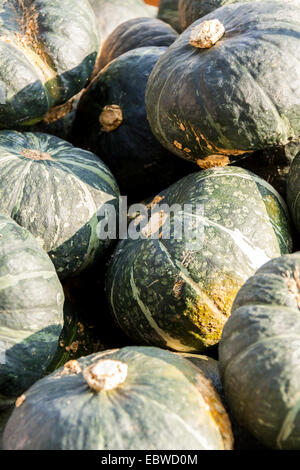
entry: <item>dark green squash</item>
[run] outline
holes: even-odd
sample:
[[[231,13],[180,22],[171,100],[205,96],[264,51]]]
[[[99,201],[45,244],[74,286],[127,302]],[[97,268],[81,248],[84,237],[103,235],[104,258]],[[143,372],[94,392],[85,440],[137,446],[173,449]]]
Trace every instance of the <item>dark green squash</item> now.
[[[202,351],[218,343],[225,323],[230,314],[232,303],[240,287],[262,265],[270,259],[291,251],[291,239],[286,205],[277,192],[266,182],[248,171],[234,167],[226,167],[199,172],[187,176],[158,195],[148,207],[148,212],[141,211],[129,225],[128,238],[119,242],[108,271],[107,292],[113,314],[120,326],[136,343],[154,345],[183,352]],[[174,237],[174,226],[182,225],[182,211],[184,210],[187,233]],[[178,205],[173,213],[168,210],[174,204]],[[157,204],[156,213],[149,211]]]
[[[97,19],[98,27],[102,41],[104,41],[114,29],[124,22],[131,19],[139,17],[154,17],[156,13],[156,8],[145,4],[143,0],[89,0]]]
[[[178,0],[178,10],[179,22],[182,32],[193,23],[200,18],[225,5],[238,2],[241,3],[247,2],[247,0]],[[251,2],[257,1],[259,0],[251,0]]]
[[[11,219],[1,215],[0,220],[0,378],[0,408],[3,403],[4,397],[15,397],[19,395],[41,377],[52,360],[58,345],[58,340],[62,329],[63,319],[63,308],[64,294],[53,265],[50,259],[30,233],[18,225]]]
[[[95,16],[87,0],[38,0],[1,0],[0,7],[0,128],[15,128],[19,126],[29,126],[40,120],[54,107],[65,103],[85,86],[92,73],[99,50],[99,40]]]
[[[299,150],[291,165],[290,170],[288,175],[287,186],[287,203],[298,233],[300,232],[300,204],[299,200],[300,186],[300,147]]]
[[[86,90],[79,103],[73,129],[73,141],[77,146],[85,148],[97,154],[108,166],[116,178],[120,187],[121,193],[126,195],[135,201],[152,195],[160,191],[181,177],[193,171],[195,166],[175,157],[161,146],[152,133],[147,119],[145,105],[145,91],[148,78],[156,62],[165,52],[167,48],[159,47],[144,47],[129,51],[116,59],[104,68]]]
[[[26,392],[24,402],[13,411],[4,432],[4,449],[67,450],[215,450],[231,449],[233,442],[230,423],[225,410],[218,396],[204,374],[189,361],[167,351],[149,347],[129,347],[95,354],[69,363],[63,368],[38,382]]]
[[[278,191],[280,195],[286,198],[287,190],[287,184],[288,176],[291,166],[291,164],[296,155],[300,150],[300,142],[293,142],[282,147],[258,151],[239,159],[238,163],[234,164],[251,171],[267,181],[269,183]]]
[[[300,375],[298,371],[300,352],[300,316],[299,312],[300,304],[300,253],[280,257],[271,261],[258,270],[256,274],[247,281],[238,294],[234,303],[231,317],[225,326],[219,348],[221,377],[227,399],[231,409],[238,421],[266,446],[279,449],[300,449],[300,424],[299,401]]]
[[[99,223],[105,223],[105,218],[100,222],[99,211],[103,205],[109,201],[118,208],[118,190],[115,180],[109,170],[98,157],[84,150],[75,148],[67,142],[50,135],[39,133],[23,133],[12,131],[0,131],[0,213],[10,216],[22,226],[28,229],[40,242],[43,247],[49,254],[60,277],[64,278],[79,273],[103,256],[112,240],[101,240],[98,235]]]
[[[0,451],[3,450],[3,446],[2,441],[3,433],[8,420],[13,410],[14,406],[14,401],[10,401],[12,402],[4,408],[1,407],[1,402],[0,405]],[[1,401],[1,397],[0,399]]]
[[[292,0],[287,2],[266,1],[227,5],[216,10],[197,21],[180,36],[155,66],[149,78],[146,95],[147,114],[153,132],[161,144],[180,157],[195,161],[202,168],[218,165],[225,165],[248,152],[282,146],[300,138],[300,77],[298,64],[300,59],[300,3]],[[285,77],[292,77],[292,85]]]
[[[95,74],[110,62],[124,53],[136,48],[153,46],[162,47],[168,47],[177,39],[178,35],[174,29],[170,25],[156,18],[134,18],[123,23],[116,28],[107,38],[102,47],[100,55],[95,68]]]
[[[181,27],[179,22],[178,1],[179,0],[160,0],[159,5],[158,14],[158,18],[164,21],[172,26],[176,31],[181,32]]]

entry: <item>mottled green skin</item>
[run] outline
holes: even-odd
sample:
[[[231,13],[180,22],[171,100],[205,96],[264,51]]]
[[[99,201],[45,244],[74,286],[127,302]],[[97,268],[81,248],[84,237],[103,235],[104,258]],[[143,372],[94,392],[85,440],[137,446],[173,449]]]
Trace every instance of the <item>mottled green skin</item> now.
[[[269,183],[277,190],[282,197],[286,198],[288,177],[292,161],[300,150],[300,141],[285,145],[287,146],[254,152],[253,154],[247,154],[244,158],[240,158],[236,165],[251,171],[267,181]]]
[[[217,395],[203,374],[190,362],[171,353],[157,348],[128,347],[122,349],[95,354],[78,360],[79,364],[83,368],[101,359],[120,360],[128,365],[128,373],[125,382],[113,390],[96,393],[90,390],[81,373],[74,375],[62,375],[62,370],[39,381],[26,394],[26,399],[20,408],[15,409],[5,429],[4,449],[95,450],[214,450],[230,449],[232,445],[232,436],[228,417]]]
[[[72,141],[78,146],[89,150],[98,155],[108,166],[116,178],[120,187],[121,193],[126,195],[135,201],[151,196],[162,190],[183,176],[188,174],[196,169],[195,165],[176,158],[157,142],[150,128],[147,118],[145,106],[145,92],[148,78],[154,66],[166,51],[165,47],[148,46],[126,52],[109,64],[101,71],[82,96],[78,106],[74,124]],[[123,121],[119,127],[110,132],[106,132],[102,129],[99,119],[104,107],[112,104],[117,105],[122,109]]]
[[[102,47],[100,56],[96,66],[97,71],[101,70],[101,69],[114,59],[126,52],[141,47],[155,46],[158,47],[168,47],[177,39],[178,35],[172,27],[166,23],[156,18],[143,18],[136,18],[126,21],[117,27],[107,38]]]
[[[265,265],[242,287],[234,303],[233,312],[224,329],[219,348],[221,378],[230,407],[237,419],[266,446],[281,449],[300,449],[300,429],[299,396],[300,383],[299,364],[300,351],[299,342],[300,331],[299,292],[300,252],[270,261]]]
[[[15,397],[19,395],[41,377],[55,354],[63,322],[63,308],[64,294],[53,265],[48,256],[29,232],[15,223],[12,219],[0,215],[0,367],[0,394],[9,397]]]
[[[160,0],[159,4],[158,17],[160,19],[171,25],[176,31],[181,32],[182,30],[179,22],[178,1],[179,0]]]
[[[119,194],[115,179],[99,158],[89,152],[74,147],[64,140],[43,133],[22,133],[11,131],[0,131],[0,212],[10,216],[20,225],[28,229],[38,240],[51,257],[60,278],[64,278],[80,272],[102,257],[112,240],[99,240],[97,231],[100,218],[96,215],[103,204],[109,201],[117,207]],[[34,149],[50,155],[50,160],[33,160],[22,155],[23,149]]]
[[[95,16],[87,0],[24,0],[24,10],[20,7],[23,2],[17,0],[0,0],[0,128],[14,128],[21,125],[26,126],[40,120],[52,107],[62,104],[75,95],[85,86],[93,70],[99,50],[99,40]],[[34,8],[31,18],[37,13],[37,31],[32,31],[32,24],[36,20],[31,20],[31,28],[32,36],[24,38],[21,22],[25,10],[28,14],[29,8]]]
[[[288,175],[287,186],[287,203],[298,233],[300,232],[300,202],[299,198],[300,188],[300,150],[294,159],[291,165],[290,170]]]
[[[181,204],[201,204],[204,210],[202,214],[189,216],[189,210],[185,211],[188,222],[202,235],[195,242],[195,235],[185,236],[181,239],[175,238],[171,229],[171,239],[159,238],[159,232],[153,232],[153,238],[126,239],[119,242],[108,272],[107,292],[113,314],[124,331],[138,343],[149,344],[184,352],[201,351],[219,342],[223,326],[227,319],[235,296],[242,284],[263,264],[270,259],[291,251],[291,238],[286,205],[277,192],[265,181],[245,170],[233,167],[227,167],[199,172],[186,177],[159,194],[163,199],[159,204]],[[172,214],[165,222],[166,230],[170,219],[171,228],[178,217]]]
[[[180,36],[156,65],[148,81],[146,100],[148,118],[154,134],[163,145],[178,156],[196,161],[208,155],[237,155],[236,160],[240,152],[252,151],[285,145],[291,140],[300,139],[300,70],[298,66],[300,55],[300,3],[296,1],[280,2],[268,1],[227,5],[198,20],[184,32]],[[225,34],[211,49],[200,49],[190,45],[191,30],[203,21],[217,19],[225,26]],[[285,77],[293,77],[292,83]]]
[[[211,381],[215,389],[223,402],[223,389],[222,384],[220,378],[218,366],[218,361],[210,357],[202,355],[197,354],[185,353],[177,353],[181,356],[190,361],[203,372],[206,377]]]
[[[104,41],[112,31],[122,23],[133,18],[142,17],[154,17],[155,13],[155,9],[145,4],[143,0],[89,0],[92,7],[97,18],[98,27],[102,41]]]

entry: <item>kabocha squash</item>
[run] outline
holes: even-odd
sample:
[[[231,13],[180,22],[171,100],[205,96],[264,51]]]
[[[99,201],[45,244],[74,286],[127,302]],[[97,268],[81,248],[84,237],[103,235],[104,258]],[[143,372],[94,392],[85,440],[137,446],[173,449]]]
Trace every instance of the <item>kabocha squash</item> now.
[[[6,426],[4,436],[4,449],[93,450],[216,450],[231,449],[233,440],[229,420],[216,392],[201,371],[188,361],[167,351],[149,347],[128,347],[95,354],[69,363],[62,369],[38,382],[26,392],[24,401],[20,407],[15,409]]]
[[[178,0],[178,9],[179,23],[182,30],[184,30],[197,20],[202,17],[223,6],[233,3],[244,3],[248,0]],[[261,0],[251,0],[252,2]]]
[[[158,18],[170,24],[175,30],[179,32],[181,31],[181,27],[179,22],[178,1],[179,0],[160,0],[158,12]]]
[[[253,172],[268,182],[285,198],[287,191],[287,184],[288,176],[291,166],[291,164],[296,155],[300,150],[300,141],[296,142],[292,142],[283,147],[274,148],[255,152],[240,159],[237,165]]]
[[[291,239],[286,205],[279,195],[268,183],[246,170],[233,167],[225,167],[198,172],[185,177],[158,195],[148,207],[148,212],[142,211],[129,225],[128,238],[119,242],[108,271],[107,292],[113,315],[125,333],[141,344],[149,344],[184,352],[201,351],[218,343],[224,325],[230,313],[233,301],[240,287],[262,265],[270,259],[291,251]]]
[[[197,21],[182,34],[157,63],[149,78],[146,95],[147,113],[153,133],[164,146],[180,157],[195,161],[203,168],[218,165],[225,165],[248,152],[285,145],[300,138],[300,70],[298,64],[300,57],[300,3],[291,0],[283,3],[267,1],[227,5],[216,10]],[[293,80],[285,80],[288,75]]]
[[[299,150],[291,165],[290,170],[288,175],[287,186],[287,200],[288,206],[298,232],[300,231],[300,203],[299,199],[300,187],[300,147]]]
[[[155,46],[162,47],[168,47],[177,39],[178,35],[174,29],[166,23],[156,18],[134,18],[123,23],[116,28],[107,38],[103,45],[99,59],[97,62],[96,71],[100,70],[111,61],[126,52],[141,47]]]
[[[0,407],[5,397],[15,397],[19,395],[41,377],[54,356],[57,348],[63,322],[63,308],[64,294],[53,265],[50,259],[30,233],[18,225],[11,219],[1,215],[0,220],[0,343]]]
[[[93,81],[82,96],[78,106],[75,120],[72,140],[77,146],[85,148],[97,154],[106,163],[117,179],[121,192],[135,201],[152,195],[160,191],[184,175],[192,172],[196,166],[176,158],[162,147],[152,134],[146,115],[145,102],[145,91],[148,78],[156,62],[165,52],[167,48],[159,47],[144,47],[129,51],[113,61],[104,68]]]
[[[99,158],[89,152],[74,147],[64,140],[43,133],[23,133],[12,131],[0,131],[0,213],[10,216],[18,223],[29,230],[39,241],[50,256],[60,277],[64,278],[78,273],[91,265],[104,254],[111,241],[99,239],[100,224],[105,222],[104,218],[101,223],[98,211],[108,201],[117,206],[119,192],[114,178]]]
[[[231,317],[225,326],[219,348],[221,377],[230,407],[237,419],[258,439],[266,446],[281,449],[300,449],[299,393],[300,383],[299,365],[300,347],[299,339],[300,331],[299,299],[300,285],[300,253],[280,257],[271,261],[258,270],[256,274],[247,281],[238,294],[234,303]]]
[[[0,128],[15,128],[19,126],[28,126],[40,120],[54,107],[65,103],[85,86],[92,73],[99,50],[99,39],[95,16],[87,0],[26,0],[0,0]]]
[[[102,41],[104,41],[112,31],[122,23],[130,19],[141,17],[154,17],[157,9],[144,3],[144,0],[89,0],[97,19],[98,28]]]

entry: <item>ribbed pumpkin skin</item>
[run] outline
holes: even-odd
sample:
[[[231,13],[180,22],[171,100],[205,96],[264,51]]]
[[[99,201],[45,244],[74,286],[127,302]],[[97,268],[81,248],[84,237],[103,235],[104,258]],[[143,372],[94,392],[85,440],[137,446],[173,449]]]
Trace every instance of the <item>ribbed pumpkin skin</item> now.
[[[300,204],[299,200],[300,186],[300,148],[299,151],[292,163],[290,169],[287,182],[287,200],[288,206],[296,227],[298,232],[300,231]]]
[[[300,385],[300,375],[298,371],[300,350],[299,344],[300,326],[299,304],[300,268],[300,254],[296,253],[275,259],[265,265],[242,287],[233,305],[233,312],[224,329],[219,349],[221,377],[230,407],[237,419],[258,439],[267,446],[280,449],[300,449],[299,389]]]
[[[200,162],[203,157],[213,155],[225,155],[237,159],[245,152],[285,145],[291,140],[300,139],[300,71],[298,66],[300,46],[300,2],[290,1],[284,2],[259,2],[227,5],[198,20],[180,36],[156,65],[149,79],[146,96],[147,112],[150,124],[154,134],[163,145],[178,156]],[[203,21],[217,19],[225,26],[225,34],[211,49],[200,49],[190,45],[191,30]],[[293,77],[293,86],[286,80],[287,76]]]
[[[22,133],[11,131],[1,131],[0,136],[0,213],[10,216],[20,225],[28,229],[40,242],[43,247],[49,254],[60,277],[64,278],[78,273],[92,264],[103,255],[111,240],[99,240],[97,232],[98,221],[97,212],[108,201],[117,206],[119,193],[115,180],[110,172],[98,157],[81,149],[75,148],[67,142],[50,135],[39,133]],[[30,150],[36,151],[47,159],[35,160],[35,153],[31,157],[26,153]]]
[[[224,325],[230,313],[233,300],[241,286],[258,268],[270,259],[291,251],[291,239],[286,205],[275,190],[263,180],[245,170],[233,167],[213,169],[189,175],[162,192],[155,200],[162,199],[160,204],[181,204],[202,204],[204,215],[192,215],[186,210],[187,223],[192,224],[202,236],[198,241],[186,236],[176,240],[172,229],[170,239],[162,238],[158,232],[153,231],[151,240],[144,229],[144,237],[136,240],[129,238],[119,242],[108,271],[107,290],[112,312],[124,332],[138,343],[154,345],[183,352],[201,351],[218,343]],[[174,216],[171,215],[170,227],[174,227]],[[164,223],[169,223],[169,216]]]
[[[63,321],[63,308],[64,294],[53,265],[48,256],[29,232],[15,223],[12,219],[0,215],[0,222],[0,363],[0,392],[6,397],[16,397],[42,376],[46,368],[53,358],[57,347]]]
[[[151,196],[168,186],[181,177],[193,171],[195,166],[176,158],[162,147],[153,135],[148,122],[145,107],[145,90],[149,76],[156,62],[167,50],[163,47],[144,47],[129,51],[116,59],[104,68],[86,90],[79,103],[75,120],[72,140],[77,146],[85,148],[97,154],[108,166],[116,178],[120,187],[121,193],[127,195],[135,201]],[[98,120],[105,107],[110,105],[116,105],[120,107],[123,116],[123,120],[120,126],[111,132],[105,132]]]
[[[178,5],[178,0],[160,0],[159,4],[158,17],[160,19],[170,24],[175,30],[179,32],[181,31],[181,27],[179,22]]]
[[[179,450],[230,449],[232,445],[232,436],[228,417],[217,395],[204,375],[190,362],[171,353],[157,348],[128,347],[121,349],[99,353],[77,360],[82,369],[99,359],[119,360],[128,365],[128,374],[124,383],[112,391],[95,393],[90,389],[81,373],[74,375],[62,375],[63,369],[37,382],[26,394],[26,399],[22,405],[14,411],[6,427],[4,435],[4,449],[95,450]]]
[[[134,18],[123,23],[116,28],[107,38],[103,45],[99,59],[96,68],[98,72],[100,70],[114,59],[126,52],[141,47],[155,46],[158,47],[168,47],[177,39],[178,35],[172,27],[166,23],[156,18]]]
[[[41,119],[52,107],[62,104],[78,93],[86,84],[93,70],[99,49],[99,39],[95,16],[87,0],[1,0],[0,7],[0,128],[15,128],[20,125],[27,126]]]
[[[154,17],[155,13],[155,9],[145,4],[143,0],[89,0],[97,19],[98,27],[102,41],[104,41],[113,30],[125,21],[139,17]]]

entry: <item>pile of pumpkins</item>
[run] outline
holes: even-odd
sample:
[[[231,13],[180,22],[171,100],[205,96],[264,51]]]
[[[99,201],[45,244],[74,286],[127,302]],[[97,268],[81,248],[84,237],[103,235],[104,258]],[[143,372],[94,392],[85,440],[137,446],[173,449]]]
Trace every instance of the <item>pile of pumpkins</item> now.
[[[63,450],[161,450],[300,449],[300,298],[300,254],[297,250],[300,227],[300,0],[163,0],[159,2],[134,0],[0,0],[0,447],[6,449]],[[120,195],[132,205],[128,215],[128,227],[141,228],[139,237],[100,236],[114,216],[121,218]],[[186,224],[195,229],[178,238],[173,234],[180,214],[165,211],[175,205],[183,206]],[[153,207],[164,203],[162,223],[152,225]],[[167,221],[172,235],[164,238],[163,230]],[[141,213],[141,200],[147,212]]]

